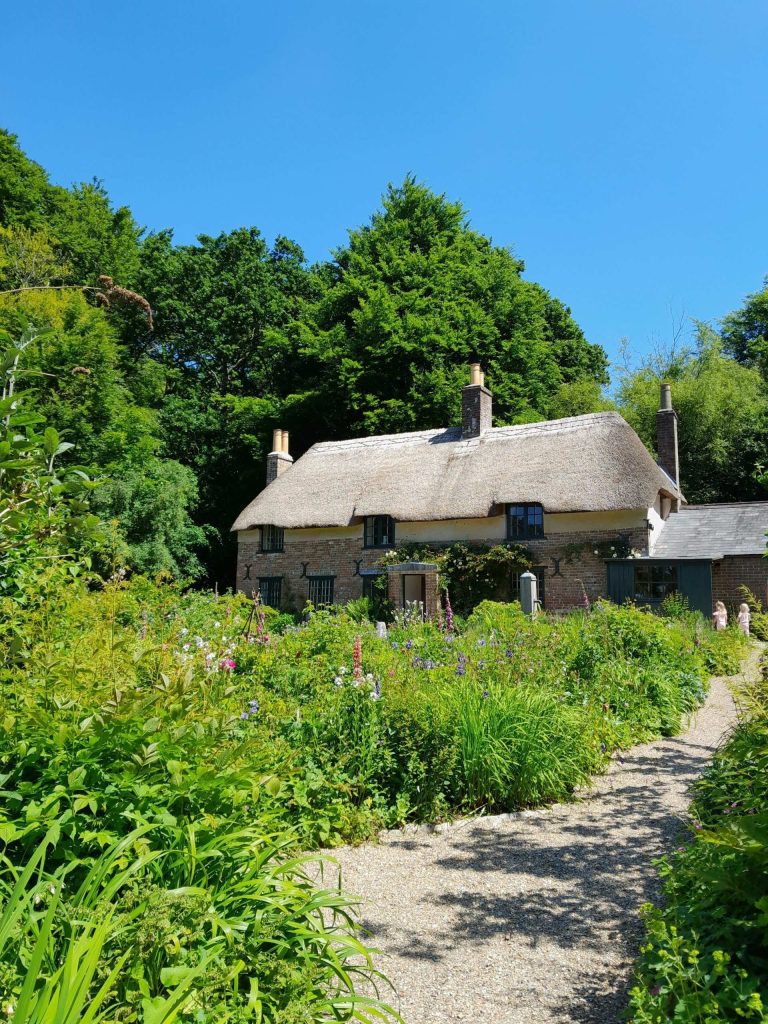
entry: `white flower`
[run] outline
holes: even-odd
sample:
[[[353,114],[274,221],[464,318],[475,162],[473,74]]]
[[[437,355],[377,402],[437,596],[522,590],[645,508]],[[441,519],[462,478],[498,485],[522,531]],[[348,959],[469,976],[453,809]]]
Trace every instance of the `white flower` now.
[[[182,636],[186,636],[189,632],[188,628],[185,627],[181,629],[180,635]]]
[[[372,682],[374,678],[372,673],[367,673],[365,678],[368,682]]]
[[[10,1018],[13,1016],[15,1009],[15,1004],[10,1001],[2,1005],[2,1010],[5,1015]]]
[[[598,549],[594,549],[593,553],[595,554],[593,555],[598,555],[599,553]]]
[[[185,643],[183,646],[183,650],[186,651],[190,650],[191,646],[189,643]]]
[[[344,666],[340,666],[338,671],[340,675],[342,675],[346,674],[347,670],[348,669]]]
[[[214,624],[214,628],[218,628],[222,625],[221,624],[219,621],[215,621]]]
[[[334,684],[338,687],[342,686],[343,684],[343,680],[341,676],[337,675],[334,679]]]

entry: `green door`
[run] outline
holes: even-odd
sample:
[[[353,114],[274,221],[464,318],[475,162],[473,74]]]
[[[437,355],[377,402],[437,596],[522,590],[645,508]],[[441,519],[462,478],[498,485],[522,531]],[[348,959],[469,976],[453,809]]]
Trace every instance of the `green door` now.
[[[708,619],[712,614],[713,609],[712,600],[712,567],[710,561],[681,561],[677,563],[678,569],[678,584],[679,592],[687,598],[689,606],[692,610],[700,610]]]

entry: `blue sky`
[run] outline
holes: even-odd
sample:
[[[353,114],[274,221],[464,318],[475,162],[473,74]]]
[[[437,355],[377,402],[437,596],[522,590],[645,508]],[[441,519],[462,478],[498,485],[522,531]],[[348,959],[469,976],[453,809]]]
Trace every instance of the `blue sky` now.
[[[388,181],[400,182],[409,170],[437,191],[462,200],[474,226],[525,259],[526,274],[569,304],[588,336],[616,356],[623,336],[638,354],[670,336],[672,321],[685,315],[711,321],[739,305],[768,272],[768,130],[768,6],[764,0],[527,0],[357,0],[212,3],[195,0],[104,5],[38,0],[4,19],[0,95],[0,123],[19,135],[22,146],[61,183],[101,176],[115,201],[128,204],[149,230],[172,226],[179,241],[245,224],[296,239],[314,260],[345,240],[346,229],[367,221]]]

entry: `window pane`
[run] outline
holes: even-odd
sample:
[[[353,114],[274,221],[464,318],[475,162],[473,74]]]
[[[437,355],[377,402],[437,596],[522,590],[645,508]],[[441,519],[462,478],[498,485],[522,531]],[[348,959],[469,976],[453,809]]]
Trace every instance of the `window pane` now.
[[[334,577],[309,577],[308,598],[311,603],[316,606],[333,603]]]
[[[263,604],[276,608],[280,608],[282,577],[266,577],[259,579],[259,590]]]
[[[262,550],[267,552],[274,551],[282,551],[284,547],[284,529],[273,526],[267,525],[262,528]]]

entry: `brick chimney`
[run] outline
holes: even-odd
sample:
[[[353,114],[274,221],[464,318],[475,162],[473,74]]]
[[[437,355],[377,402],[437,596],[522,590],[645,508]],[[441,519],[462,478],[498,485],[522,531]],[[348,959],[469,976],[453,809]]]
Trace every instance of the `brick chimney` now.
[[[267,455],[267,468],[266,481],[267,485],[272,482],[293,464],[293,459],[289,453],[289,432],[276,428],[273,432],[273,450]]]
[[[677,415],[672,406],[671,387],[669,383],[661,383],[660,404],[656,419],[658,464],[674,481],[679,487],[678,421]]]
[[[470,367],[471,372],[470,384],[462,389],[462,439],[478,437],[492,426],[492,393],[484,386],[484,375],[481,370],[479,363],[473,363]]]

